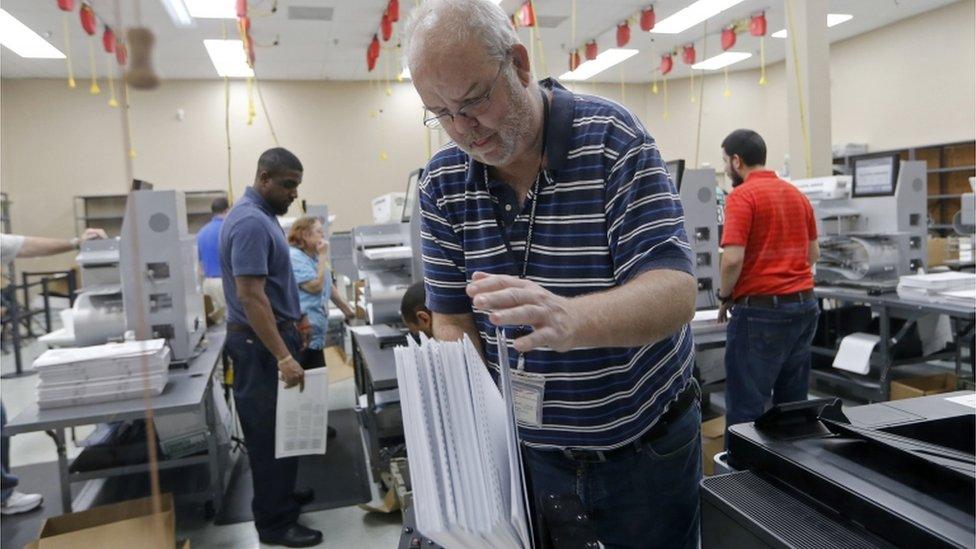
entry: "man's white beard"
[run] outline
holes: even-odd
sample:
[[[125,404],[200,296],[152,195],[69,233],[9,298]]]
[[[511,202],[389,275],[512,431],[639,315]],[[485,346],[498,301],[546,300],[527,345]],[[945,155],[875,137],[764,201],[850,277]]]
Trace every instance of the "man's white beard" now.
[[[505,76],[505,82],[509,89],[509,109],[495,138],[498,142],[496,148],[490,152],[487,157],[477,152],[473,152],[464,145],[459,147],[480,162],[493,166],[505,166],[513,161],[519,146],[529,138],[532,132],[531,103],[514,74],[508,72]]]

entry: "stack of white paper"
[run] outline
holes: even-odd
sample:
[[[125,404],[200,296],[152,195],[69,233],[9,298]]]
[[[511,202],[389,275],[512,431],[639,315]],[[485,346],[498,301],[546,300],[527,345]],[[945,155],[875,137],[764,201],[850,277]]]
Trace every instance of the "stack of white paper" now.
[[[945,272],[939,273],[902,276],[896,291],[901,298],[935,302],[976,306],[976,274],[957,272]]]
[[[42,409],[138,398],[143,396],[147,383],[151,395],[159,395],[167,383],[170,352],[163,339],[133,341],[76,348],[65,348],[48,350],[36,359],[33,364],[39,379],[37,386],[38,406]]]
[[[421,346],[408,339],[408,346],[395,348],[401,404],[418,531],[444,547],[531,548],[525,488],[512,404],[508,363],[504,356],[500,359],[504,397],[497,388],[475,348],[466,338],[461,342],[438,342],[422,337]],[[508,351],[503,342],[498,349]]]

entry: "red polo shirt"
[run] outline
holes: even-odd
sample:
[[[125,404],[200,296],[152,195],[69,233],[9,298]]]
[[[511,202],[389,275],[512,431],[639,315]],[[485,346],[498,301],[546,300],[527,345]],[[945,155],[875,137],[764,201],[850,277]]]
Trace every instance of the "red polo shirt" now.
[[[733,299],[751,295],[782,295],[812,289],[814,284],[808,257],[809,242],[818,238],[813,209],[808,199],[793,185],[779,178],[772,170],[758,170],[749,174],[743,183],[734,189],[726,198],[722,246],[745,246],[744,262],[741,274],[733,291]]]

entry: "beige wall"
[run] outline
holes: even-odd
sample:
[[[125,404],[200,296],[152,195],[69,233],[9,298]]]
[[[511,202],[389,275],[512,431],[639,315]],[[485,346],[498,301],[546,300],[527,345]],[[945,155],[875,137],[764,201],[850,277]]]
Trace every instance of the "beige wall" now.
[[[976,132],[973,0],[966,0],[831,46],[831,78],[832,118],[833,142],[868,142],[872,150],[971,139]],[[390,97],[376,82],[264,82],[262,88],[280,143],[298,153],[307,171],[301,194],[308,202],[327,203],[337,216],[335,229],[342,230],[371,221],[369,203],[376,195],[404,189],[406,175],[426,160],[426,133],[420,122],[420,103],[409,83],[393,84]],[[126,189],[119,110],[106,107],[107,93],[92,98],[82,87],[69,91],[62,80],[3,80],[0,84],[0,184],[12,199],[12,222],[16,232],[48,236],[74,234],[72,195],[120,192]],[[697,159],[721,170],[720,142],[729,131],[750,126],[765,136],[769,149],[768,166],[781,170],[787,147],[785,68],[782,62],[768,67],[766,86],[758,86],[758,70],[729,73],[730,98],[723,97],[724,81],[721,73],[706,78],[699,98],[699,81],[696,77],[694,104],[688,79],[668,81],[668,118],[664,119],[664,91],[652,95],[649,85],[628,85],[623,103],[640,116],[668,159],[685,158],[690,166]],[[217,81],[167,81],[158,91],[132,93],[132,129],[135,147],[134,176],[155,183],[157,187],[182,189],[227,188],[223,82]],[[245,125],[247,91],[242,81],[231,83],[232,186],[237,197],[252,180],[257,155],[274,144],[260,108],[252,126]],[[576,85],[575,90],[621,100],[620,85]],[[31,261],[31,270],[69,265],[70,258]],[[177,120],[177,109],[184,111],[185,120]]]

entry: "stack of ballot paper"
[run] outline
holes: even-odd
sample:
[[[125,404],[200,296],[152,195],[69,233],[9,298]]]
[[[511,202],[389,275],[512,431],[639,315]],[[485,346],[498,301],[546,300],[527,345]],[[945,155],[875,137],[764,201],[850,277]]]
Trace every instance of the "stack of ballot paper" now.
[[[976,274],[957,272],[944,272],[931,274],[909,275],[900,277],[897,292],[900,298],[911,300],[917,300],[973,306],[976,306]]]
[[[167,383],[170,352],[163,339],[143,340],[75,348],[64,348],[48,350],[34,361],[33,366],[38,373],[39,380],[37,386],[38,406],[42,409],[138,398],[143,396],[147,384],[151,395],[159,395]]]
[[[530,524],[527,519],[526,493],[516,430],[506,347],[501,336],[502,395],[495,385],[478,353],[467,338],[458,342],[437,342],[423,337],[420,346],[408,338],[408,346],[395,348],[403,420],[410,467],[417,530],[444,547],[531,548]]]

